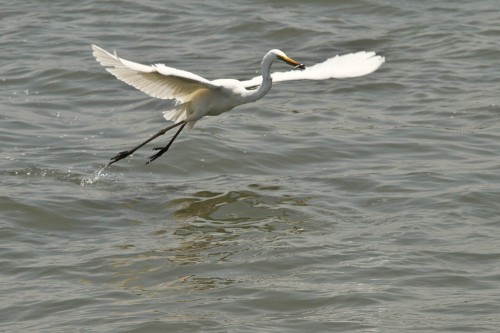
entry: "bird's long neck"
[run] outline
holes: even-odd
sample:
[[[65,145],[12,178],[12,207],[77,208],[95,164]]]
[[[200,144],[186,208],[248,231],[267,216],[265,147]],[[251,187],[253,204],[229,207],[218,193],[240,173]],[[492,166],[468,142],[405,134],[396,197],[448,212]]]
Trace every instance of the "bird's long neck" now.
[[[260,86],[255,90],[249,91],[247,96],[248,102],[252,102],[262,98],[268,93],[272,86],[272,80],[271,76],[270,71],[271,66],[275,58],[273,57],[264,57],[261,67],[262,78],[262,82]]]

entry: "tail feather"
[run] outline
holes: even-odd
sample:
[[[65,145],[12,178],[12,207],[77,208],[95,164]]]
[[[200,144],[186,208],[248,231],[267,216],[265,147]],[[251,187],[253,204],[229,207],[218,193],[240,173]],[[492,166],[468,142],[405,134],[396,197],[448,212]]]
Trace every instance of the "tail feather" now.
[[[171,109],[163,112],[163,117],[168,121],[172,121],[175,123],[181,122],[186,120],[190,114],[189,107],[190,102],[186,102],[175,106]],[[195,125],[196,121],[188,121],[187,124],[188,128],[190,129]]]

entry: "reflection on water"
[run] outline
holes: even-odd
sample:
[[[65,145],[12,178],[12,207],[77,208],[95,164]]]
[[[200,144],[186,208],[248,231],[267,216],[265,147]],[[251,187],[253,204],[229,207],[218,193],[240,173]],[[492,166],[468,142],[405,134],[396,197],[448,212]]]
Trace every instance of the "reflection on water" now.
[[[200,218],[218,224],[227,222],[236,223],[240,226],[241,223],[257,221],[274,218],[286,221],[300,219],[301,212],[290,207],[306,205],[304,199],[296,198],[289,195],[279,196],[265,195],[252,191],[233,191],[222,193],[204,191],[195,193],[192,197],[179,199],[172,201],[172,204],[184,206],[174,212],[173,217],[178,220],[193,218]]]
[[[200,265],[207,265],[207,271],[218,271],[213,268],[222,263],[242,262],[242,255],[258,256],[261,251],[284,235],[304,232],[302,225],[306,218],[304,212],[296,209],[307,205],[307,200],[279,194],[279,187],[261,187],[255,184],[250,186],[253,190],[221,192],[199,191],[190,196],[169,201],[168,205],[176,209],[172,213],[173,221],[167,222],[172,231],[164,229],[157,230],[149,235],[154,249],[140,253],[135,250],[135,256],[126,256],[113,259],[111,265],[116,279],[114,284],[129,290],[144,292],[158,292],[172,289],[193,290],[204,290],[225,287],[236,280],[223,275],[200,276]],[[133,246],[128,245],[120,248],[125,251],[130,250]],[[248,237],[240,237],[245,233]]]

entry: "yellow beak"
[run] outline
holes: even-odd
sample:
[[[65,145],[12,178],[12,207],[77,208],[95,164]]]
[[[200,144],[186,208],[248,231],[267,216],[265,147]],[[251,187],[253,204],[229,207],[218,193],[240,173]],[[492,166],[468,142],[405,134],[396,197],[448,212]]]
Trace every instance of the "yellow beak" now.
[[[287,56],[278,56],[279,59],[292,66],[294,66],[294,68],[305,69],[305,65],[296,61],[292,59]]]

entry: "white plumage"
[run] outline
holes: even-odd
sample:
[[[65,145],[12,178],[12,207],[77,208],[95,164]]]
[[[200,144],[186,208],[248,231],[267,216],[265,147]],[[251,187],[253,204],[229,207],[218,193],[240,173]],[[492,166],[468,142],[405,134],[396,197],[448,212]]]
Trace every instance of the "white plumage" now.
[[[373,52],[360,51],[362,52],[353,53],[342,55],[337,55],[328,59],[321,63],[316,64],[312,66],[308,66],[305,70],[299,71],[294,70],[285,72],[278,72],[270,74],[274,83],[295,80],[311,80],[340,79],[357,77],[369,74],[377,70],[384,62],[385,58],[377,55]],[[249,88],[253,86],[258,86],[262,81],[262,76],[258,76],[242,82],[245,87]]]
[[[268,52],[263,58],[261,65],[261,76],[245,81],[229,79],[208,80],[198,75],[161,64],[145,65],[120,58],[116,53],[112,54],[97,46],[92,44],[93,54],[97,61],[118,79],[134,87],[155,98],[176,100],[172,109],[164,112],[164,119],[175,122],[138,146],[128,151],[122,152],[112,158],[110,164],[126,157],[144,145],[172,128],[180,126],[180,128],[166,147],[158,148],[159,152],[152,156],[148,163],[159,157],[168,149],[185,125],[191,127],[201,118],[208,115],[213,116],[226,112],[239,105],[255,101],[266,95],[271,88],[272,83],[293,80],[322,80],[332,78],[346,78],[366,75],[373,72],[383,64],[386,59],[371,52],[358,52],[330,58],[323,62],[307,68],[302,64],[288,57],[284,52],[275,49]],[[270,73],[271,64],[276,60],[280,60],[294,67],[293,71]]]

